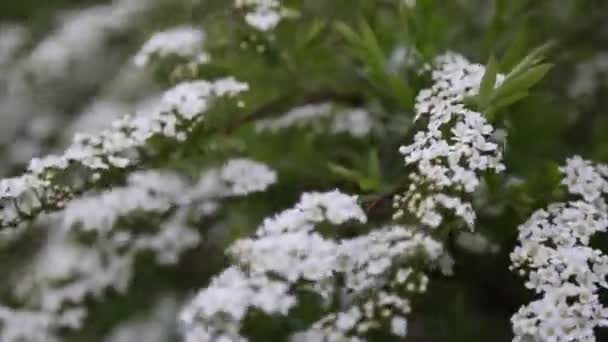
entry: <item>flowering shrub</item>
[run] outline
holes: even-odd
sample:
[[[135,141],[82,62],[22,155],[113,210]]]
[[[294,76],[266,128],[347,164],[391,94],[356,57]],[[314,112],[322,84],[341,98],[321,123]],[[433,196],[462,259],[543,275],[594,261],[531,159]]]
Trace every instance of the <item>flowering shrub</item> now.
[[[608,228],[608,143],[604,136],[608,121],[602,114],[608,65],[606,52],[596,48],[606,41],[608,3],[585,1],[576,2],[389,0],[317,1],[261,0],[91,0],[77,6],[58,1],[45,5],[16,2],[0,6],[0,261],[0,342],[104,341],[108,342],[381,341],[601,341],[607,339],[608,244],[603,234]]]

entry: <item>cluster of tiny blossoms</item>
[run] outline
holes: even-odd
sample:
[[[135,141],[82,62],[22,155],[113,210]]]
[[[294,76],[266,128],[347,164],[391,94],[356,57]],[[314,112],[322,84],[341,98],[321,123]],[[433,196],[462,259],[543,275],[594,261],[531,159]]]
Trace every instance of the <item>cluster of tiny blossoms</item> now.
[[[574,99],[587,98],[591,97],[597,90],[599,88],[605,84],[608,77],[608,52],[603,51],[598,53],[587,60],[576,66],[576,71],[572,80],[569,84],[568,91],[569,95]]]
[[[22,24],[0,22],[0,107],[2,111],[2,124],[0,128],[0,144],[2,148],[2,165],[14,167],[21,167],[34,157],[44,155],[55,148],[54,139],[62,133],[65,124],[79,111],[84,99],[90,98],[92,94],[100,95],[118,89],[110,80],[118,75],[123,75],[125,70],[121,68],[122,62],[131,52],[131,39],[121,39],[132,34],[151,19],[150,14],[159,10],[158,0],[113,0],[82,8],[61,10],[48,18],[48,33],[42,36],[37,30],[31,30]]]
[[[537,211],[523,224],[519,227],[519,244],[511,254],[512,268],[529,277],[524,285],[537,293],[538,299],[522,307],[511,319],[516,341],[551,341],[558,342],[581,341],[595,341],[594,328],[608,325],[608,309],[601,304],[598,292],[601,288],[608,288],[608,256],[590,246],[590,240],[597,232],[605,232],[608,228],[608,207],[603,198],[608,192],[608,167],[604,165],[596,165],[579,157],[574,157],[567,160],[566,165],[560,169],[564,177],[562,182],[576,198],[566,203],[555,203]]]
[[[285,15],[285,10],[282,6],[279,0],[235,0],[234,4],[237,9],[242,9],[246,11],[245,20],[250,26],[260,31],[268,31],[273,29],[278,25]]]
[[[403,194],[395,196],[394,205],[397,210],[394,218],[400,218],[407,213],[412,215],[423,224],[432,228],[439,227],[448,212],[459,217],[470,227],[474,226],[475,216],[471,203],[464,199],[463,195],[473,193],[480,184],[479,173],[489,170],[504,171],[501,148],[493,139],[494,129],[482,114],[467,108],[464,103],[465,98],[477,94],[485,69],[483,65],[471,63],[461,56],[453,53],[448,53],[437,57],[432,75],[433,83],[431,88],[422,90],[417,96],[415,108],[417,121],[423,118],[428,121],[426,128],[415,135],[413,144],[400,147],[400,152],[404,157],[406,165],[414,168],[409,175],[409,189]],[[504,77],[498,74],[497,83],[501,83]]]
[[[154,108],[152,113],[136,116],[127,116],[113,122],[112,128],[95,134],[77,134],[72,143],[62,155],[52,155],[31,161],[26,173],[18,177],[0,180],[0,200],[3,208],[0,214],[0,227],[7,227],[35,217],[42,211],[62,208],[73,196],[106,175],[116,171],[134,166],[148,153],[147,147],[151,139],[166,138],[184,142],[195,126],[204,119],[204,114],[209,108],[214,99],[220,97],[232,97],[248,89],[248,85],[231,78],[224,78],[212,82],[204,81],[184,82],[165,92],[159,105]]]
[[[151,311],[142,317],[138,316],[121,323],[110,332],[107,337],[103,339],[103,342],[133,342],[137,341],[154,342],[163,342],[170,341],[176,330],[175,321],[175,317],[179,308],[179,302],[177,296],[172,293],[167,293],[162,295],[154,304]]]
[[[134,270],[136,257],[143,252],[154,255],[158,264],[172,265],[177,263],[182,252],[198,245],[202,238],[193,223],[212,213],[217,209],[222,198],[240,196],[265,190],[276,181],[276,173],[265,165],[251,160],[238,158],[228,161],[222,168],[206,170],[195,184],[177,174],[157,171],[142,171],[131,174],[126,186],[83,197],[73,201],[62,211],[55,214],[50,223],[52,227],[48,242],[22,277],[16,280],[12,296],[18,301],[24,301],[24,308],[14,309],[7,306],[0,306],[0,340],[8,342],[29,341],[52,341],[60,328],[79,329],[87,314],[85,300],[100,297],[110,288],[120,293],[127,292]]]
[[[149,64],[154,58],[163,59],[170,57],[181,57],[203,63],[209,62],[209,57],[206,53],[202,51],[203,45],[205,38],[205,34],[202,30],[186,26],[181,26],[157,33],[150,38],[142,47],[138,53],[134,56],[134,63],[139,67],[143,67]]]
[[[356,108],[338,109],[336,105],[332,103],[315,103],[294,108],[279,117],[258,120],[255,124],[256,132],[261,133],[267,132],[272,133],[276,133],[289,128],[298,127],[310,127],[324,129],[325,120],[331,120],[326,128],[330,133],[337,134],[346,133],[355,138],[362,138],[366,136],[371,132],[373,123],[372,122],[371,115],[366,109],[360,108]]]
[[[226,341],[248,341],[241,333],[243,322],[251,308],[272,315],[286,315],[298,304],[297,289],[304,287],[324,298],[328,306],[338,306],[341,312],[328,314],[308,330],[294,334],[293,340],[337,341],[347,337],[353,340],[362,340],[369,331],[387,326],[397,336],[405,336],[407,329],[406,316],[410,310],[409,302],[402,294],[425,291],[428,280],[425,275],[407,266],[407,262],[416,257],[435,259],[441,254],[441,245],[432,239],[407,227],[397,226],[384,227],[357,238],[338,240],[325,237],[316,229],[322,223],[339,225],[349,222],[365,223],[367,219],[355,197],[334,191],[322,193],[304,193],[296,206],[265,220],[256,232],[255,237],[238,240],[229,250],[237,265],[229,268],[212,280],[209,286],[201,291],[183,310],[180,319],[184,327],[184,334],[187,342]],[[343,280],[343,284],[338,286],[337,277]]]

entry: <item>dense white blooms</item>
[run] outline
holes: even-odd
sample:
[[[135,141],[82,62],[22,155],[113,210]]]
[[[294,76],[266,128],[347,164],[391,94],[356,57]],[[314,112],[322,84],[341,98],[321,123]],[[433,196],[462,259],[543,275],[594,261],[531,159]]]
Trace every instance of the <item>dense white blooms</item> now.
[[[456,238],[455,243],[461,248],[472,253],[478,254],[482,254],[489,253],[493,254],[497,253],[501,249],[498,245],[490,240],[485,236],[479,233],[474,233],[465,231],[461,231]]]
[[[345,110],[337,113],[331,125],[331,133],[347,133],[356,138],[361,138],[367,136],[371,130],[372,126],[371,116],[369,112],[363,109],[354,109],[350,110]]]
[[[63,77],[72,74],[75,60],[79,62],[81,68],[80,62],[87,62],[86,67],[92,69],[88,63],[108,42],[110,37],[125,31],[137,23],[136,18],[153,4],[154,0],[114,0],[111,4],[90,7],[79,11],[64,13],[60,18],[61,25],[57,30],[47,37],[35,48],[27,59],[28,71],[34,74],[38,81],[47,81]]]
[[[153,304],[152,311],[148,315],[141,317],[135,317],[121,324],[112,330],[110,334],[102,341],[106,342],[134,342],[138,341],[153,342],[165,342],[175,335],[177,328],[175,322],[175,318],[178,308],[178,302],[174,295],[163,295]]]
[[[272,280],[264,275],[248,276],[236,267],[230,267],[220,275],[214,278],[206,290],[199,293],[183,310],[180,315],[180,320],[186,325],[185,342],[228,341],[247,341],[239,333],[241,323],[250,307],[255,307],[269,314],[280,313],[285,315],[295,303],[295,298],[288,293],[289,287],[285,282]]]
[[[134,63],[139,67],[143,67],[149,64],[150,60],[154,58],[158,58],[162,59],[173,56],[187,58],[194,58],[199,62],[206,62],[210,58],[202,50],[205,37],[204,32],[196,28],[185,26],[177,27],[157,33],[150,38],[143,46],[134,58]]]
[[[39,157],[56,151],[55,139],[66,131],[61,129],[77,114],[82,111],[83,100],[88,99],[94,94],[97,98],[106,96],[113,92],[121,92],[129,82],[114,82],[128,73],[122,66],[131,53],[132,40],[121,38],[133,34],[150,20],[150,14],[159,9],[158,0],[113,0],[94,6],[60,11],[52,15],[48,34],[41,36],[37,34],[21,34],[11,26],[0,24],[0,35],[19,35],[26,40],[19,44],[8,44],[23,46],[14,55],[15,48],[0,47],[0,55],[12,55],[14,60],[4,66],[0,63],[0,114],[2,121],[0,128],[0,144],[4,153],[2,157],[3,164],[21,168],[34,157]],[[50,122],[47,136],[41,136],[31,130],[32,122]],[[129,102],[136,97],[125,97],[119,100]],[[138,86],[138,90],[146,89]]]
[[[48,335],[47,328],[56,317],[51,314],[36,311],[22,310],[16,310],[6,307],[0,306],[0,320],[3,324],[1,335],[3,341],[34,341],[59,342],[59,339]]]
[[[573,98],[579,98],[592,95],[599,87],[608,81],[608,52],[603,51],[598,53],[587,60],[577,65],[573,80],[569,83],[568,90],[568,94]]]
[[[90,182],[95,182],[103,173],[136,165],[142,156],[139,155],[151,139],[161,137],[183,141],[198,122],[202,121],[211,101],[218,97],[226,96],[230,97],[248,89],[248,85],[226,77],[213,82],[201,81],[181,83],[163,94],[161,102],[150,115],[130,116],[128,115],[112,123],[112,128],[95,134],[76,134],[73,142],[62,155],[52,155],[31,161],[26,173],[19,177],[0,180],[0,200],[7,203],[0,215],[0,225],[4,227],[18,223],[23,219],[36,215],[43,210],[62,207],[73,194]],[[71,179],[71,184],[58,184],[57,179],[68,175],[77,179]],[[73,174],[74,168],[85,176]]]
[[[480,184],[479,173],[489,170],[497,172],[504,171],[500,146],[492,140],[494,129],[482,114],[466,108],[464,98],[477,94],[485,69],[483,65],[471,63],[460,55],[449,53],[436,58],[432,73],[433,87],[420,91],[416,99],[416,120],[423,118],[428,121],[426,129],[417,133],[412,144],[399,147],[406,164],[415,168],[409,175],[410,186],[404,194],[395,196],[394,204],[397,209],[395,217],[399,218],[407,213],[412,215],[425,225],[434,228],[442,223],[446,212],[454,214],[472,228],[474,224],[475,214],[470,203],[459,194],[473,193]],[[501,83],[504,76],[498,75],[497,84]]]
[[[356,138],[361,138],[367,136],[372,128],[372,122],[371,115],[367,110],[360,108],[355,108],[338,110],[334,104],[330,103],[315,103],[294,108],[277,118],[273,118],[258,120],[255,124],[255,128],[258,133],[266,132],[275,133],[293,127],[307,127],[320,128],[324,120],[328,120],[326,130],[332,134],[347,133]]]
[[[276,180],[276,174],[265,165],[246,159],[234,159],[221,168],[205,171],[195,186],[182,177],[169,172],[143,171],[131,174],[126,186],[111,189],[74,200],[61,212],[56,213],[49,241],[30,267],[16,283],[14,297],[22,299],[29,298],[30,306],[36,308],[30,313],[18,309],[12,316],[7,313],[0,320],[0,340],[10,342],[20,341],[15,334],[30,334],[20,328],[28,317],[43,317],[47,322],[41,325],[37,334],[47,334],[49,339],[61,328],[79,328],[86,316],[85,300],[92,297],[102,297],[109,288],[121,293],[127,290],[134,272],[135,258],[143,252],[152,254],[160,265],[175,265],[184,251],[199,245],[202,238],[197,230],[189,224],[190,214],[205,216],[206,212],[199,212],[202,205],[218,207],[218,202],[222,197],[242,196],[250,193],[263,191]],[[240,163],[239,183],[251,186],[242,185],[236,192],[233,188],[234,179],[222,176],[225,170],[234,169],[233,162]],[[90,236],[83,241],[78,240],[82,236]],[[130,223],[129,218],[141,218]],[[91,237],[95,238],[92,243],[86,242]],[[47,341],[43,338],[34,341]]]
[[[243,9],[246,11],[244,18],[248,25],[260,31],[268,31],[274,29],[285,16],[285,11],[282,6],[280,0],[234,0],[234,4],[236,8]]]
[[[305,126],[318,121],[319,119],[329,117],[334,109],[333,105],[330,103],[320,103],[316,104],[312,104],[299,107],[290,110],[279,118],[258,120],[256,123],[256,131],[261,132],[267,131],[276,132],[289,127],[298,127]]]
[[[247,159],[232,159],[221,169],[221,180],[228,184],[230,194],[241,195],[257,191],[261,191],[265,189],[271,184],[275,183],[277,179],[276,173],[264,164],[257,163]]]
[[[394,293],[383,291],[381,290],[374,296],[366,300],[362,303],[351,307],[345,311],[330,314],[325,317],[314,324],[309,330],[295,334],[292,338],[292,342],[318,341],[323,342],[363,342],[367,340],[363,336],[371,330],[383,326],[395,336],[404,338],[407,334],[407,319],[404,317],[409,314],[411,310],[410,301]]]
[[[26,28],[18,25],[0,24],[0,69],[1,69],[14,60],[16,54],[21,47],[25,44],[28,33]]]
[[[192,184],[182,177],[172,173],[152,171],[144,171],[130,174],[127,186],[112,189],[95,195],[81,197],[70,202],[63,212],[63,222],[68,228],[80,224],[80,229],[106,231],[112,230],[117,219],[133,212],[152,212],[163,213],[171,209],[176,205],[192,205],[201,202],[213,202],[220,198],[230,196],[241,196],[256,192],[264,191],[277,180],[276,172],[265,165],[248,159],[240,158],[229,160],[224,167],[204,171],[196,183]]]
[[[564,177],[561,183],[567,187],[569,192],[581,196],[587,202],[592,203],[599,199],[604,194],[608,193],[608,166],[601,164],[594,164],[589,161],[583,159],[579,156],[575,156],[566,160],[566,165],[559,168]]]
[[[416,0],[402,0],[402,1],[406,6],[410,8],[414,8],[416,5]]]
[[[406,334],[405,315],[410,312],[409,302],[401,293],[416,293],[425,291],[428,278],[406,264],[411,258],[423,256],[431,260],[442,254],[442,246],[431,238],[406,227],[398,226],[383,227],[361,236],[350,239],[337,240],[326,238],[317,231],[317,226],[324,222],[339,225],[351,221],[367,222],[366,216],[353,197],[334,191],[323,193],[304,193],[295,206],[265,220],[253,238],[240,239],[228,250],[239,266],[231,267],[218,276],[187,305],[181,316],[187,341],[248,341],[240,332],[242,322],[251,307],[266,313],[286,315],[291,308],[297,305],[296,285],[301,283],[308,284],[310,289],[328,300],[341,291],[349,293],[342,304],[346,311],[327,316],[311,327],[310,331],[294,334],[294,340],[312,338],[311,336],[357,336],[385,323],[397,337]],[[342,274],[344,285],[336,287],[335,276]]]
[[[387,67],[388,71],[394,74],[398,74],[404,70],[410,70],[413,68],[415,68],[417,63],[421,58],[417,50],[410,46],[401,45],[397,45],[393,50],[390,55],[387,62]]]
[[[513,329],[515,334],[514,341],[595,341],[594,328],[608,325],[608,309],[600,302],[598,290],[608,287],[608,256],[590,246],[590,239],[597,233],[606,231],[608,227],[608,208],[602,197],[608,193],[606,185],[605,165],[595,165],[578,157],[569,158],[565,167],[559,168],[565,177],[563,183],[573,195],[581,196],[583,200],[575,200],[565,203],[555,203],[537,211],[523,224],[519,227],[519,244],[511,254],[512,269],[519,270],[520,274],[529,276],[525,287],[532,289],[539,295],[538,299],[521,308],[512,318]]]
[[[91,134],[111,127],[110,124],[114,121],[119,119],[127,113],[130,112],[129,106],[124,103],[113,101],[99,100],[92,103],[84,109],[82,113],[73,121],[68,129],[71,138],[75,133],[86,133]]]

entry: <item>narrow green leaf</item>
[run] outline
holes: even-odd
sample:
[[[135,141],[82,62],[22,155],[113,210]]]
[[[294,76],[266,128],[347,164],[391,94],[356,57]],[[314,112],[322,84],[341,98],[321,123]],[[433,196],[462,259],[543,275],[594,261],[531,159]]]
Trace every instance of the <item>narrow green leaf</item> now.
[[[517,63],[524,55],[526,47],[528,43],[529,37],[528,30],[525,28],[521,29],[513,41],[506,50],[503,55],[501,59],[502,63],[501,64],[502,70],[512,70]]]
[[[501,86],[495,91],[491,101],[495,103],[501,100],[501,99],[509,97],[516,93],[526,91],[541,80],[547,73],[551,69],[553,65],[548,63],[538,65],[534,66],[514,77],[507,78]]]
[[[358,183],[359,186],[361,190],[366,191],[370,191],[375,190],[379,188],[379,180],[371,178],[362,178]]]
[[[381,168],[379,159],[378,154],[376,149],[370,149],[369,153],[368,162],[368,168],[369,176],[376,179],[380,179],[381,177]]]
[[[403,107],[407,109],[413,107],[414,96],[412,88],[402,79],[398,76],[390,76],[389,74],[391,80],[391,84],[393,89],[394,95],[398,101]]]
[[[522,92],[517,92],[510,95],[502,98],[493,103],[492,106],[495,110],[511,105],[520,100],[530,95],[528,91],[520,91]]]
[[[329,162],[328,165],[329,170],[336,175],[350,181],[358,183],[363,179],[365,178],[360,172],[353,170],[347,168],[337,164]]]
[[[337,31],[345,38],[348,43],[354,46],[359,47],[360,47],[361,43],[361,40],[356,32],[349,26],[343,22],[337,22],[334,26]]]
[[[515,66],[506,77],[507,79],[519,76],[522,73],[528,69],[543,61],[544,58],[547,54],[555,45],[555,41],[549,41],[536,48],[523,58],[522,61]]]
[[[298,44],[300,48],[304,47],[308,45],[320,36],[320,35],[326,27],[326,22],[322,20],[315,20],[312,24],[308,29],[305,35],[304,39],[302,39],[302,43]]]
[[[491,121],[490,118],[493,118],[495,113],[500,109],[508,106],[528,96],[530,94],[526,91],[522,91],[514,93],[509,96],[504,97],[494,102],[484,111],[484,115]]]
[[[491,98],[494,88],[496,82],[496,78],[498,70],[497,60],[492,55],[488,61],[484,75],[481,81],[480,86],[479,94],[477,99],[481,109],[485,108],[489,102]]]
[[[368,52],[369,56],[372,60],[368,61],[372,64],[376,66],[384,67],[385,59],[384,53],[381,48],[375,34],[371,28],[366,22],[362,22],[360,26],[361,26],[361,36],[364,46]]]

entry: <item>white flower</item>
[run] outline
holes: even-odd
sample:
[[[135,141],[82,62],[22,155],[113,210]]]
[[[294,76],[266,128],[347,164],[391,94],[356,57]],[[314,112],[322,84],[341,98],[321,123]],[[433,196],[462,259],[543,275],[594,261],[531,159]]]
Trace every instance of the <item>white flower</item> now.
[[[275,119],[270,119],[258,120],[255,127],[257,132],[263,132],[268,131],[274,133],[282,129],[295,126],[303,126],[317,121],[318,119],[330,116],[335,107],[330,103],[320,103],[318,104],[312,104],[299,107],[292,109],[280,117]]]
[[[221,178],[224,182],[228,183],[231,188],[230,193],[238,195],[242,195],[266,189],[270,184],[274,184],[277,180],[277,176],[275,172],[264,164],[257,163],[247,159],[231,159],[222,169],[221,174]]]
[[[130,319],[128,321],[121,323],[110,332],[103,340],[105,342],[131,342],[139,340],[149,342],[160,342],[165,341],[175,334],[175,328],[174,324],[177,307],[177,298],[173,295],[165,294],[153,304],[152,312],[145,317]]]
[[[595,341],[594,328],[601,326],[606,326],[608,322],[608,311],[599,300],[598,291],[603,288],[608,288],[608,256],[589,246],[591,237],[599,232],[605,232],[608,228],[608,207],[601,197],[607,193],[605,165],[596,165],[579,157],[567,159],[566,166],[559,169],[565,177],[561,184],[566,186],[571,194],[581,196],[583,200],[574,200],[567,203],[553,203],[548,208],[538,210],[523,224],[519,227],[519,244],[511,254],[512,269],[528,275],[528,280],[525,285],[539,294],[540,298],[521,308],[511,319],[515,336],[514,341],[538,340],[547,341]]]
[[[243,269],[232,267],[214,279],[209,287],[202,290],[192,302],[186,306],[181,319],[185,326],[185,334],[192,337],[192,341],[206,341],[217,340],[222,336],[232,340],[245,340],[240,334],[241,322],[251,306],[270,314],[275,313],[285,315],[289,309],[298,303],[293,288],[302,282],[328,301],[336,291],[348,290],[350,304],[365,300],[365,305],[347,304],[345,310],[327,316],[312,326],[310,330],[293,335],[294,340],[312,338],[321,341],[364,341],[357,335],[364,334],[379,319],[391,322],[395,335],[402,336],[406,333],[403,318],[410,310],[409,301],[395,293],[386,291],[404,287],[410,293],[425,292],[428,280],[426,276],[410,268],[402,268],[402,263],[413,257],[423,256],[432,260],[442,254],[442,246],[431,238],[408,227],[388,226],[351,239],[334,240],[323,237],[316,229],[318,224],[325,222],[337,225],[351,221],[366,222],[367,218],[356,202],[356,197],[335,191],[323,193],[304,193],[294,207],[265,220],[258,229],[254,237],[241,239],[234,243],[229,252]],[[341,273],[345,288],[336,288],[334,277]],[[375,313],[382,313],[381,318]]]
[[[356,138],[361,138],[369,134],[371,130],[372,124],[369,112],[363,109],[353,109],[340,112],[336,114],[332,123],[331,130],[332,133],[341,133],[345,132]]]
[[[395,197],[394,206],[398,209],[395,216],[397,218],[409,213],[429,227],[434,228],[442,224],[446,209],[462,219],[472,229],[474,225],[475,215],[470,204],[464,198],[456,197],[450,193],[472,193],[478,188],[480,181],[478,174],[487,170],[503,171],[502,153],[498,145],[493,140],[493,128],[481,114],[466,108],[464,104],[464,98],[477,94],[485,69],[482,65],[469,63],[464,57],[452,53],[448,53],[437,58],[432,72],[433,84],[431,88],[420,91],[416,99],[415,109],[417,118],[428,117],[427,129],[416,134],[413,143],[400,147],[399,152],[403,154],[406,165],[413,165],[417,169],[408,175],[412,185],[404,194]],[[498,74],[497,83],[501,83],[504,77]],[[421,191],[425,193],[424,198],[420,196]],[[447,133],[445,127],[452,127]]]
[[[62,155],[52,155],[31,161],[26,173],[19,177],[0,180],[0,201],[9,203],[0,213],[0,227],[5,227],[19,223],[23,217],[35,216],[44,210],[51,210],[63,207],[74,194],[99,178],[103,173],[136,165],[139,161],[139,153],[148,143],[151,138],[160,136],[181,141],[188,136],[195,124],[202,120],[211,100],[219,96],[233,96],[247,90],[248,86],[231,78],[225,78],[214,82],[200,81],[182,83],[164,93],[161,103],[150,114],[133,117],[128,115],[112,123],[112,127],[97,134],[76,134],[73,142]],[[70,172],[73,168],[80,169],[80,174],[84,174],[81,179],[76,178],[71,185],[58,185],[53,182],[53,178],[60,177],[63,173],[70,174],[69,178],[74,178]],[[10,204],[13,200],[22,201],[20,207]]]
[[[576,67],[576,71],[573,78],[568,87],[568,94],[571,98],[576,99],[584,98],[593,94],[597,89],[597,88],[606,83],[606,73],[608,70],[608,52],[604,51],[600,51],[589,59],[579,63]]]
[[[236,8],[243,8],[247,11],[245,15],[245,22],[252,27],[260,31],[268,31],[274,29],[285,16],[285,12],[279,0],[235,0],[234,4]]]
[[[583,197],[586,202],[592,202],[599,198],[604,193],[608,193],[608,167],[603,165],[594,166],[591,162],[584,160],[579,156],[575,156],[566,160],[566,165],[559,169],[565,176],[561,183],[568,188],[570,193],[577,194]]]
[[[205,33],[199,29],[187,26],[179,26],[155,34],[144,44],[138,53],[134,56],[134,63],[139,67],[143,67],[149,64],[151,59],[156,57],[163,59],[172,56],[176,56],[184,58],[193,58],[199,56],[202,52],[203,45],[205,38]]]
[[[198,230],[189,225],[191,213],[203,206],[218,207],[218,201],[226,197],[241,196],[249,193],[263,191],[277,179],[275,173],[265,165],[243,158],[235,159],[243,172],[230,174],[240,183],[256,185],[237,192],[220,176],[232,161],[222,168],[207,170],[201,175],[201,179],[195,187],[185,178],[174,173],[153,171],[143,171],[130,174],[126,186],[118,187],[95,194],[89,194],[69,203],[62,212],[55,213],[49,241],[22,278],[17,280],[14,296],[19,299],[28,298],[30,307],[37,315],[46,319],[45,325],[35,328],[48,335],[50,340],[60,328],[79,328],[86,316],[86,300],[92,296],[102,297],[109,288],[122,293],[128,288],[133,275],[137,255],[145,252],[155,257],[157,263],[163,265],[173,265],[177,263],[182,253],[200,244],[202,237]],[[0,317],[0,340],[9,342],[20,341],[7,335],[19,330],[15,325],[25,325],[28,315],[22,310],[16,310],[11,317]],[[137,229],[131,230],[129,219],[137,216]],[[83,233],[94,241],[83,242],[76,238]],[[268,307],[269,303],[260,297],[260,306]],[[274,179],[268,179],[268,175],[273,175]],[[151,220],[142,219],[149,217],[155,218]],[[245,172],[249,169],[257,172]]]
[[[489,253],[494,254],[499,251],[499,246],[494,243],[485,236],[479,233],[474,233],[463,231],[458,234],[455,241],[458,246],[472,253],[479,254]]]
[[[10,25],[4,24],[0,26],[0,68],[5,67],[8,63],[12,62],[15,55],[18,50],[25,44],[28,33],[26,28],[22,26],[14,25]]]
[[[180,314],[180,321],[186,326],[185,337],[185,342],[218,341],[224,339],[228,341],[246,341],[239,334],[240,322],[245,316],[249,307],[255,307],[269,314],[276,313],[286,314],[295,303],[295,299],[288,293],[289,287],[284,283],[272,280],[262,275],[252,277],[248,276],[234,266],[226,270],[220,275],[214,278],[206,290],[198,293],[195,298],[190,301]]]
[[[407,320],[404,318],[399,316],[395,316],[391,321],[391,330],[396,336],[405,337],[407,333]]]
[[[305,127],[322,128],[328,132],[333,134],[348,133],[354,138],[362,138],[368,135],[372,127],[372,121],[370,113],[366,110],[362,108],[353,108],[336,111],[336,105],[329,103],[315,103],[294,108],[277,118],[264,119],[256,121],[255,126],[256,132],[261,133],[266,132],[275,133],[288,128],[295,127]],[[325,127],[326,119],[331,119]]]

